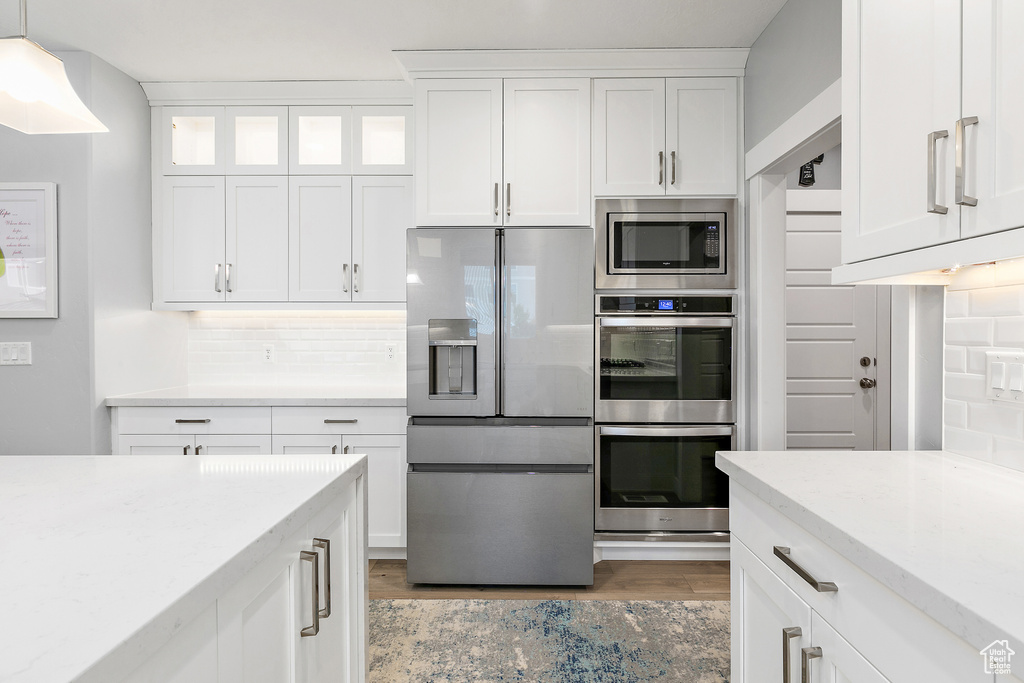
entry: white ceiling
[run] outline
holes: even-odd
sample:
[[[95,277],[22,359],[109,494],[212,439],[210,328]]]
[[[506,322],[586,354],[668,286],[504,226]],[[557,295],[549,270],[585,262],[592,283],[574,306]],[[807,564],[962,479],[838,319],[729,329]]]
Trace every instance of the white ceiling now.
[[[386,80],[402,78],[391,50],[695,47],[750,47],[786,0],[71,0],[28,0],[28,37],[50,50],[75,49],[90,51],[139,81],[321,80]],[[18,34],[18,0],[0,0],[0,36]]]

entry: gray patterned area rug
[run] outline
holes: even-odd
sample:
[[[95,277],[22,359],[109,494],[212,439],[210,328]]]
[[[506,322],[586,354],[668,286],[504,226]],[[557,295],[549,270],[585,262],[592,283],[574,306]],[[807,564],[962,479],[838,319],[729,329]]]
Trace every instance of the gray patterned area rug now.
[[[730,668],[729,602],[709,601],[415,600],[374,600],[370,602],[369,658],[371,683],[445,681],[616,682],[661,681],[687,683],[728,683]]]

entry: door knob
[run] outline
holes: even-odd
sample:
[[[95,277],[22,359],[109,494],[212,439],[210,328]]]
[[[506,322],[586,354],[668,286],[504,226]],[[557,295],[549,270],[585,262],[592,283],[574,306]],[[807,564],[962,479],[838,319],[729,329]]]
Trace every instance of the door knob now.
[[[871,365],[872,361],[870,357],[865,356],[860,359],[860,365],[863,367],[867,367]]]
[[[865,377],[860,380],[860,384],[861,388],[868,389],[874,388],[876,386],[876,382],[874,379]]]

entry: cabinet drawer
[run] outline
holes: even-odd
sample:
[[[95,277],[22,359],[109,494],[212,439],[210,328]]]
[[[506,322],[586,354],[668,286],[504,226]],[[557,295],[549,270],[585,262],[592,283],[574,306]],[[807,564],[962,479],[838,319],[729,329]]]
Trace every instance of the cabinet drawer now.
[[[401,407],[273,407],[273,434],[404,434],[406,419],[405,409]]]
[[[895,683],[927,680],[955,683],[991,682],[984,674],[977,649],[961,639],[893,591],[840,555],[822,541],[740,485],[730,483],[730,532],[805,601],[886,677]],[[836,592],[819,592],[774,554],[773,546],[790,547],[790,558],[818,581],[836,583]]]
[[[186,407],[119,407],[118,427],[120,434],[271,434],[271,409],[267,407],[203,407],[190,406]]]

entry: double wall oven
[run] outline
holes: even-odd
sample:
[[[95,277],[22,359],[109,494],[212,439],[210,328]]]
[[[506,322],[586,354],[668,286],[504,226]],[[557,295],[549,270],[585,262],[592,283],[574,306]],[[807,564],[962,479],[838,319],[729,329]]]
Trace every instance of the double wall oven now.
[[[635,536],[690,540],[716,540],[728,533],[728,478],[714,466],[717,450],[735,450],[737,441],[736,307],[735,200],[651,198],[647,199],[600,199],[596,204],[595,411],[595,526],[599,537],[616,538]]]

